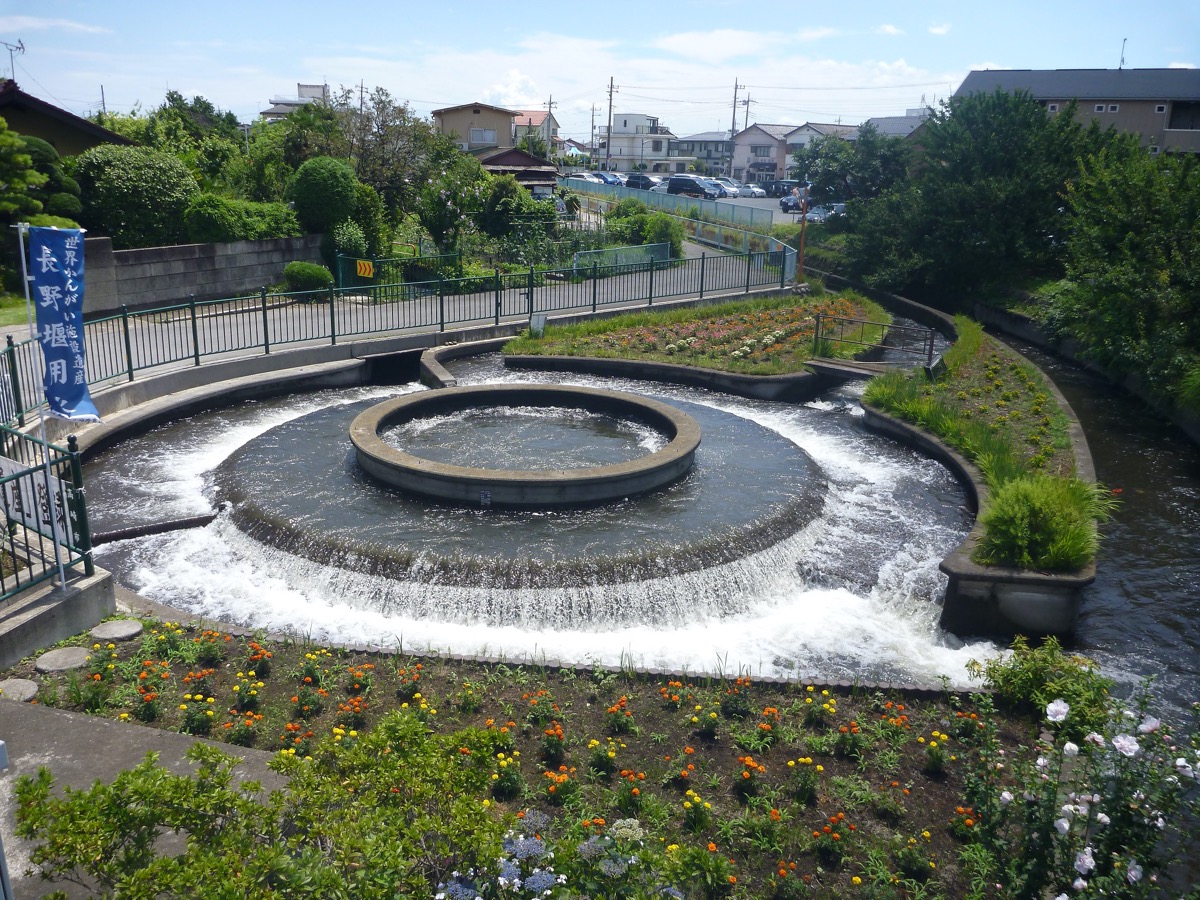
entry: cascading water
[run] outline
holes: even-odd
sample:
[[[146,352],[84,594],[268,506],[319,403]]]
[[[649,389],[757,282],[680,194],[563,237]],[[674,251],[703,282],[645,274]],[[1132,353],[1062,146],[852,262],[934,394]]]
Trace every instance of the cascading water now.
[[[725,451],[706,425],[697,468],[706,466],[705,454],[768,456],[764,448],[784,444],[819,477],[823,503],[784,537],[749,545],[746,555],[701,568],[660,564],[657,573],[570,585],[490,588],[487,584],[449,583],[438,576],[382,580],[352,565],[330,566],[248,538],[227,513],[205,529],[106,544],[97,554],[122,583],[151,598],[194,613],[269,630],[289,630],[321,639],[574,662],[625,663],[690,671],[742,671],[819,678],[966,683],[965,662],[999,652],[987,641],[967,645],[938,628],[939,560],[962,539],[971,522],[963,507],[963,492],[941,465],[861,428],[857,423],[856,386],[849,386],[805,406],[771,404],[672,386],[558,375],[505,372],[494,357],[460,362],[453,367],[460,384],[561,382],[641,393],[733,423]],[[261,402],[177,421],[98,457],[88,465],[89,498],[96,530],[210,511],[222,481],[216,473],[252,448],[261,459],[278,461],[274,479],[252,480],[256,491],[273,496],[296,480],[305,490],[304,465],[313,477],[316,507],[339,506],[348,496],[322,480],[328,475],[351,479],[344,462],[290,466],[288,428],[311,417],[353,418],[352,408],[419,387],[339,391]],[[757,505],[769,507],[792,495],[787,478],[799,463],[732,490],[712,507],[712,533],[719,533],[722,515],[749,515]],[[551,513],[525,513],[526,520],[555,532],[577,531],[581,546],[598,545],[597,552],[611,552],[613,536],[588,531],[596,522]],[[637,532],[640,504],[667,500],[631,500],[604,527]],[[508,522],[509,540],[520,540],[521,522]]]

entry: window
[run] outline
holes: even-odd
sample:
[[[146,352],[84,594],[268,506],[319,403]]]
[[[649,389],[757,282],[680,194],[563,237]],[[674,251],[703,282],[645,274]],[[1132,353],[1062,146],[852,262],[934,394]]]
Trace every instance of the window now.
[[[1105,110],[1105,104],[1096,104],[1094,108],[1094,113],[1103,113]]]
[[[751,146],[751,153],[753,156],[763,158],[771,156],[771,147],[767,146],[763,146]]]
[[[1115,104],[1110,104],[1108,107],[1108,113],[1115,113],[1119,111],[1119,105]]]
[[[1153,145],[1149,147],[1149,153],[1152,155],[1157,155],[1160,151],[1160,147]]]
[[[496,130],[494,129],[470,128],[470,143],[477,144],[489,143],[493,144],[497,143]]]
[[[1059,112],[1059,103],[1050,103],[1046,106],[1049,112]]]
[[[1155,108],[1155,113],[1161,114],[1166,113],[1167,108],[1166,104],[1157,104]]]
[[[661,152],[662,148],[662,140],[655,140],[651,142],[651,148],[653,152]]]

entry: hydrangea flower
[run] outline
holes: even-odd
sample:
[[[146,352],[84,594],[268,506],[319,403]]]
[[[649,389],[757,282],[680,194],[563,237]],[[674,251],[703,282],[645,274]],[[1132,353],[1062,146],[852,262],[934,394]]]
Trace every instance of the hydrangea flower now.
[[[1072,742],[1068,741],[1063,745],[1063,754],[1067,757],[1074,757],[1078,755],[1079,751],[1079,747]]]

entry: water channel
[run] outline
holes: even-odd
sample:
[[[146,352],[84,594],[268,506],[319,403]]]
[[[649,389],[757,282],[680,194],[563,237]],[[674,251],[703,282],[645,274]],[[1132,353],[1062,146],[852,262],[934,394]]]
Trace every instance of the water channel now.
[[[323,639],[570,660],[811,677],[965,683],[964,664],[1001,652],[993,641],[962,641],[938,628],[936,599],[943,584],[936,561],[962,538],[969,524],[961,490],[944,468],[863,429],[857,399],[863,384],[853,382],[803,406],[762,403],[684,388],[604,379],[505,372],[494,359],[460,361],[454,371],[462,384],[502,381],[567,382],[647,393],[656,399],[703,405],[760,425],[803,450],[821,468],[830,490],[822,517],[796,535],[722,570],[718,598],[704,572],[619,587],[622,603],[655,604],[667,593],[678,622],[647,615],[648,626],[624,620],[588,628],[538,613],[562,605],[550,592],[517,592],[504,601],[520,612],[508,626],[460,615],[462,588],[432,585],[382,587],[350,571],[320,567],[248,540],[224,517],[205,529],[122,542],[101,548],[97,561],[135,591],[185,610],[257,627],[289,630]],[[1083,421],[1101,482],[1121,492],[1122,506],[1105,531],[1096,581],[1085,593],[1075,648],[1096,660],[1129,691],[1145,676],[1155,676],[1160,700],[1177,713],[1200,695],[1200,615],[1200,450],[1144,406],[1081,370],[1020,346],[1053,377]],[[392,387],[299,396],[223,410],[167,425],[95,458],[86,469],[96,530],[210,511],[217,500],[213,472],[241,446],[311,412],[394,395]]]

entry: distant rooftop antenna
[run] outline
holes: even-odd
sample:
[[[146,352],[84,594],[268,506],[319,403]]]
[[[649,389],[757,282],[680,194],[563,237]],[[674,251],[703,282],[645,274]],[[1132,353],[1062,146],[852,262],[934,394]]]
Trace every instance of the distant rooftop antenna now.
[[[0,41],[9,51],[10,61],[10,79],[15,81],[15,77],[14,52],[22,54],[26,51],[22,41],[19,39],[15,45],[7,42]]]
[[[1124,51],[1127,40],[1127,38],[1124,38],[1122,44],[1121,53],[1119,66],[1119,70],[1123,69],[1124,64],[1125,62]]]

